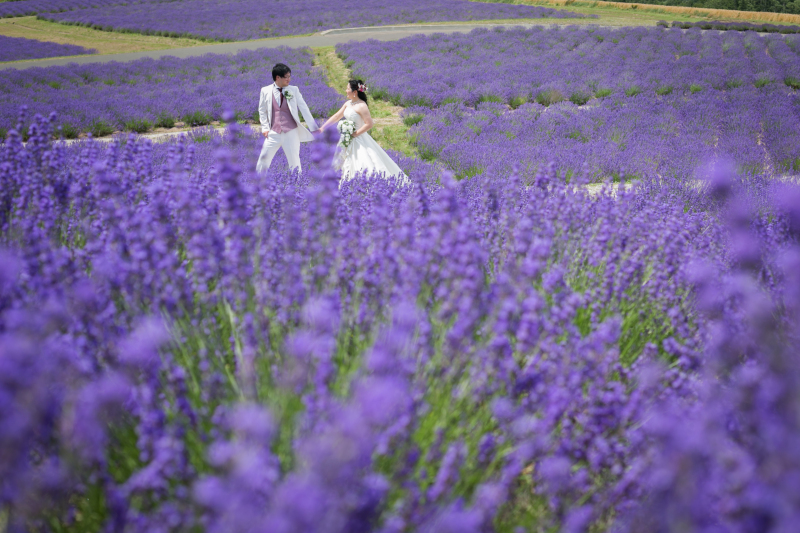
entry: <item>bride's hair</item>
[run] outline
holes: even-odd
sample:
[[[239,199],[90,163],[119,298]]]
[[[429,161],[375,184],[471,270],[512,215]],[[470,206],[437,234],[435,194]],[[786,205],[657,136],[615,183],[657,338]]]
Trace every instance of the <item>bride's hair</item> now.
[[[359,79],[352,79],[348,82],[351,90],[356,91],[358,95],[358,97],[366,103],[368,101],[366,93],[367,88],[363,81]]]

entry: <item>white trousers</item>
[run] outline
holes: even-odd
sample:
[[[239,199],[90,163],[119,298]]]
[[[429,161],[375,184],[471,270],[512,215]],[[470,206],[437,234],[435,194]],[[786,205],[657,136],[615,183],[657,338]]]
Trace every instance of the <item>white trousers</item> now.
[[[277,153],[278,149],[282,147],[290,168],[293,169],[301,169],[300,156],[299,158],[300,142],[298,127],[286,133],[277,133],[271,130],[265,139],[257,162],[256,169],[257,172],[266,172],[269,168],[274,157]]]

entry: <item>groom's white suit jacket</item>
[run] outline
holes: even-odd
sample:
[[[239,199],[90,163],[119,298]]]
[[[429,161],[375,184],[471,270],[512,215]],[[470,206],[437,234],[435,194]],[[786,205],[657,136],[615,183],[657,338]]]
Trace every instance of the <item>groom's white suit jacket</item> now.
[[[298,109],[300,110],[307,125],[315,132],[318,128],[317,124],[312,115],[299,90],[296,86],[290,85],[284,88],[284,94],[289,93],[293,96],[287,99],[287,103],[289,107],[291,114],[297,124],[298,131],[301,142],[311,142],[314,138],[307,128],[302,125],[298,115]],[[270,98],[275,98],[277,103],[280,104],[280,98],[274,83],[261,89],[258,109],[262,129],[262,133],[270,131],[272,123],[272,114],[273,108]]]

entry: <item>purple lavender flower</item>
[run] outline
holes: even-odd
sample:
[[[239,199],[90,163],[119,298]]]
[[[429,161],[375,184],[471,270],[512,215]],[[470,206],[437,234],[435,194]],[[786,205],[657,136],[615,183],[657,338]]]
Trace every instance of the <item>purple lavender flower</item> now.
[[[251,169],[261,138],[242,131],[208,132],[158,145],[130,136],[106,144],[88,140],[68,146],[51,141],[59,116],[14,117],[29,137],[12,128],[0,150],[0,241],[4,249],[0,271],[0,382],[2,500],[13,528],[42,522],[122,530],[410,531],[629,528],[727,527],[738,531],[790,523],[796,503],[795,351],[799,318],[796,185],[774,181],[774,172],[730,176],[756,152],[742,149],[726,167],[718,157],[755,131],[715,116],[735,142],[720,134],[710,187],[694,181],[709,173],[703,160],[668,158],[634,187],[586,190],[597,170],[580,150],[571,159],[525,167],[526,144],[515,145],[506,158],[460,181],[440,168],[487,160],[501,149],[473,142],[475,137],[507,139],[502,121],[527,117],[548,127],[575,126],[575,147],[596,131],[589,112],[613,122],[622,154],[633,154],[634,123],[660,140],[675,134],[644,126],[639,113],[653,102],[671,102],[673,125],[699,124],[676,96],[631,96],[587,110],[568,104],[445,106],[429,111],[417,128],[435,131],[450,119],[455,141],[437,164],[400,160],[413,179],[410,187],[369,175],[340,187],[331,162],[336,140],[331,134],[300,150],[305,172],[292,172],[280,160],[266,176]],[[707,88],[686,99],[716,110],[758,108],[741,116],[774,120],[759,94],[740,87],[716,90],[710,73]],[[760,156],[792,152],[776,135],[795,124],[791,97],[765,91],[787,115],[775,128],[765,127]],[[653,162],[643,157],[605,160],[623,178]],[[789,42],[768,42],[779,69],[791,67]],[[668,35],[690,57],[693,43],[712,48],[721,42],[688,34],[685,42]],[[589,30],[567,30],[556,35],[585,48]],[[626,45],[650,35],[637,29]],[[692,154],[709,155],[714,142]]]
[[[243,40],[312,33],[333,28],[375,26],[424,22],[546,18],[583,18],[588,16],[564,10],[558,10],[544,7],[470,2],[463,0],[436,0],[422,4],[407,1],[399,4],[389,4],[375,0],[367,0],[356,10],[347,9],[347,5],[316,0],[300,0],[289,7],[281,3],[265,5],[253,1],[231,4],[214,0],[195,0],[192,4],[165,2],[130,3],[39,15],[43,18],[60,22],[117,29],[149,34],[176,36],[181,35],[213,40]]]
[[[79,46],[46,42],[30,39],[0,36],[0,61],[13,61],[53,57],[80,55],[97,53],[96,49],[89,49]]]
[[[318,117],[326,116],[333,107],[338,105],[339,98],[312,65],[312,56],[309,50],[283,48],[241,52],[233,56],[213,55],[184,59],[169,57],[156,60],[147,59],[126,63],[94,64],[76,66],[36,68],[32,70],[7,70],[0,85],[0,92],[6,95],[0,107],[0,140],[13,128],[25,136],[30,124],[25,120],[17,127],[18,112],[22,104],[30,107],[29,117],[38,112],[46,117],[51,111],[57,111],[61,132],[53,131],[53,135],[71,138],[90,132],[96,137],[119,131],[143,132],[160,127],[172,128],[177,121],[192,126],[206,125],[222,119],[223,108],[227,107],[239,121],[258,121],[254,100],[262,86],[272,83],[270,71],[275,62],[285,62],[293,67],[294,81],[300,88],[314,115]]]

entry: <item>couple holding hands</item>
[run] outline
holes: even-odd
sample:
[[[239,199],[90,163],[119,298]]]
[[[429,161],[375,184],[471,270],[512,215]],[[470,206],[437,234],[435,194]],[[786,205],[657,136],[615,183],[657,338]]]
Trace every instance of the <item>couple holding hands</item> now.
[[[279,148],[283,149],[291,169],[301,169],[299,154],[300,143],[312,141],[314,137],[309,131],[321,131],[330,125],[343,119],[352,122],[355,129],[346,148],[341,142],[337,150],[335,165],[342,170],[342,181],[351,179],[360,173],[383,173],[385,177],[395,176],[406,179],[398,166],[368,133],[373,124],[367,103],[366,87],[361,80],[349,80],[346,89],[347,100],[339,111],[332,116],[319,128],[297,86],[291,85],[291,68],[279,62],[272,69],[273,84],[262,88],[260,93],[259,112],[262,134],[265,138],[256,168],[257,172],[266,172]],[[300,124],[298,110],[302,115],[309,129]]]

